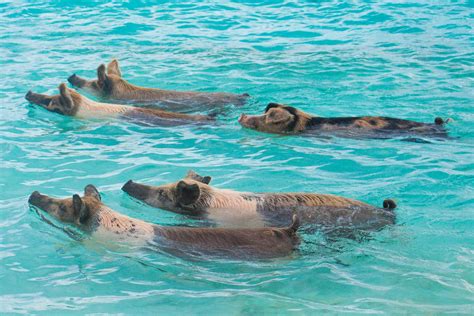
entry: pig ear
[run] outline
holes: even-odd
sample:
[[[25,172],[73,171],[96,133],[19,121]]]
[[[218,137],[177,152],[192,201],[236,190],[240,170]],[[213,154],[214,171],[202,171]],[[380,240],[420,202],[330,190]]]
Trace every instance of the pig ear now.
[[[74,105],[73,98],[72,100],[71,94],[65,83],[61,83],[59,86],[61,104],[67,109],[72,109]]]
[[[268,112],[268,110],[270,110],[272,108],[281,107],[281,105],[277,103],[269,103],[266,107],[264,113]]]
[[[201,182],[203,182],[205,184],[209,184],[211,182],[212,178],[209,176],[203,176]]]
[[[74,214],[78,219],[80,223],[85,223],[86,221],[89,217],[89,211],[82,199],[81,199],[79,195],[75,194],[73,196],[73,204]]]
[[[119,67],[119,64],[117,59],[113,59],[107,66],[107,74],[110,75],[115,75],[119,77],[121,77],[122,76],[121,71]]]
[[[212,178],[209,176],[202,176],[198,174],[192,170],[189,170],[186,176],[186,178],[193,179],[193,180],[198,181],[205,184],[209,184],[211,182]]]
[[[101,64],[97,69],[98,84],[102,87],[103,86],[104,86],[107,80],[106,68],[104,64]]]
[[[183,181],[180,181],[177,185],[177,201],[179,204],[186,205],[190,205],[196,202],[198,199],[200,195],[200,190],[198,185],[194,183],[195,184],[188,184]]]
[[[84,194],[85,196],[89,196],[93,197],[99,201],[101,201],[101,197],[99,192],[97,188],[93,185],[89,184],[84,189]]]

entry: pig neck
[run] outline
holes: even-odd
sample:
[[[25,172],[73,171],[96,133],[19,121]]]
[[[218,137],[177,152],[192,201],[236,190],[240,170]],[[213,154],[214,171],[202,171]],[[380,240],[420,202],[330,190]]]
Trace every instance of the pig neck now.
[[[92,222],[94,227],[92,227],[92,235],[99,236],[103,235],[105,237],[115,236],[119,239],[123,239],[123,237],[128,237],[128,239],[143,241],[145,242],[153,239],[154,233],[154,228],[156,225],[121,214],[102,204],[97,211]]]
[[[177,232],[178,233],[181,231],[190,232],[194,228],[178,228],[162,226],[150,223],[121,214],[104,205],[102,205],[97,212],[93,221],[92,236],[96,239],[107,242],[112,242],[140,247],[153,245],[161,248],[162,244],[157,243],[157,236],[162,243],[168,240],[174,241]],[[194,242],[191,238],[188,242]]]
[[[241,192],[230,190],[223,189],[209,188],[211,189],[202,193],[203,197],[202,201],[204,202],[202,206],[204,210],[207,208],[216,209],[255,209],[257,203],[260,199],[260,194]]]
[[[164,98],[172,96],[181,95],[191,95],[195,93],[190,92],[181,92],[170,90],[165,90],[154,88],[149,88],[137,86],[130,83],[124,80],[123,80],[116,85],[112,91],[112,97],[117,98],[124,98],[136,100],[148,100]]]
[[[131,108],[130,106],[113,104],[103,103],[96,102],[86,98],[83,96],[80,105],[76,114],[76,116],[85,118],[102,117],[108,116],[113,117],[119,116],[119,115],[124,113],[130,110]]]

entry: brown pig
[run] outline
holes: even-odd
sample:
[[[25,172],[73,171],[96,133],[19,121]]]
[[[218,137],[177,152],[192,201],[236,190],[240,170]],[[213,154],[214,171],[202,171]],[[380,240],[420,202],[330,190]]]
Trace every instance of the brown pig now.
[[[254,116],[242,114],[238,121],[244,127],[262,132],[283,134],[308,133],[332,134],[340,136],[356,137],[360,136],[374,138],[386,138],[406,135],[421,136],[427,136],[443,138],[447,138],[447,133],[444,127],[445,120],[441,118],[437,117],[433,123],[423,123],[407,120],[395,118],[374,116],[352,117],[329,117],[327,118],[314,116],[292,107],[270,102],[267,106],[263,115],[258,116]]]

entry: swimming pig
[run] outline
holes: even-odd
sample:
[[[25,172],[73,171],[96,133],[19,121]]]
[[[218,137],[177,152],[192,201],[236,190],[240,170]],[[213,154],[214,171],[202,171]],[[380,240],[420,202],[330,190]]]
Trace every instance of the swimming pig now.
[[[146,109],[137,107],[96,102],[81,95],[72,89],[67,88],[63,82],[59,87],[60,94],[51,96],[34,93],[30,91],[26,94],[25,98],[30,102],[41,106],[50,111],[69,116],[81,118],[122,118],[137,121],[166,126],[171,125],[177,125],[194,122],[207,123],[214,120],[212,117],[201,115],[192,115],[180,113],[174,113],[156,109]]]
[[[263,115],[257,116],[253,116],[242,114],[238,121],[244,127],[268,133],[293,133],[310,132],[331,133],[342,136],[362,136],[378,138],[384,138],[402,135],[408,135],[429,136],[445,138],[448,136],[444,126],[445,121],[439,117],[435,119],[434,124],[422,123],[408,120],[385,117],[364,116],[362,117],[338,117],[326,118],[313,116],[293,107],[274,103],[267,104],[267,106]]]
[[[86,185],[83,197],[75,194],[70,198],[53,198],[35,191],[29,197],[29,204],[44,211],[57,220],[61,222],[75,226],[92,237],[109,242],[114,241],[123,245],[156,247],[161,250],[180,255],[202,255],[231,258],[248,259],[281,257],[289,255],[299,242],[296,232],[299,226],[298,219],[294,216],[292,224],[285,228],[215,228],[169,227],[153,224],[121,214],[111,209],[102,203],[98,190],[92,185]]]
[[[119,67],[118,61],[114,59],[106,67],[102,63],[97,70],[97,79],[93,80],[86,80],[74,74],[68,78],[69,82],[76,87],[84,89],[92,93],[101,98],[120,102],[124,101],[136,104],[152,104],[156,103],[169,106],[171,110],[188,106],[206,106],[211,107],[229,105],[227,104],[243,105],[249,96],[248,94],[236,95],[238,94],[224,93],[186,92],[181,91],[165,90],[141,87],[131,84],[122,78],[122,74]]]
[[[284,226],[291,223],[293,211],[300,218],[302,225],[311,228],[320,228],[324,231],[331,231],[335,229],[376,230],[395,222],[395,214],[393,210],[396,206],[392,200],[385,200],[381,209],[359,201],[333,195],[306,193],[249,193],[215,188],[209,185],[211,180],[209,176],[203,177],[190,170],[185,178],[177,182],[158,186],[151,186],[129,181],[121,188],[129,195],[151,206],[178,213],[211,220],[225,226],[257,227],[266,225],[271,226]]]

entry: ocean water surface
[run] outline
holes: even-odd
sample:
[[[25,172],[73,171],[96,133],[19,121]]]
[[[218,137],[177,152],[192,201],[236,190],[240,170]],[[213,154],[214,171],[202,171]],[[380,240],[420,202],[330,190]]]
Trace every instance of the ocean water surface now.
[[[343,1],[306,2],[274,1],[198,1],[187,3],[121,2],[33,1],[4,1],[0,3],[0,314],[25,313],[54,315],[107,313],[124,314],[205,314],[213,315],[345,313],[474,314],[474,48],[473,1],[432,2],[379,1],[350,4]],[[360,240],[328,239],[320,234],[303,234],[301,247],[292,257],[269,261],[187,260],[170,255],[137,250],[121,251],[85,240],[78,241],[40,219],[29,207],[26,199],[33,190],[61,197],[80,192],[89,182],[100,188],[104,202],[114,209],[131,216],[164,225],[200,225],[198,221],[142,205],[126,196],[119,188],[129,179],[155,184],[177,181],[190,169],[213,177],[214,186],[245,191],[305,191],[337,194],[378,205],[387,197],[397,200],[397,224]],[[44,93],[57,93],[57,86],[73,73],[93,79],[97,65],[119,58],[124,78],[135,84],[166,89],[249,93],[253,98],[241,109],[230,105],[215,126],[152,127],[112,120],[90,121],[61,116],[28,104],[23,97],[28,90]],[[270,135],[242,129],[237,122],[240,113],[260,114],[270,101],[289,104],[321,116],[384,115],[432,123],[436,116],[454,119],[449,125],[452,140],[430,140],[424,143],[389,140],[326,138]]]

